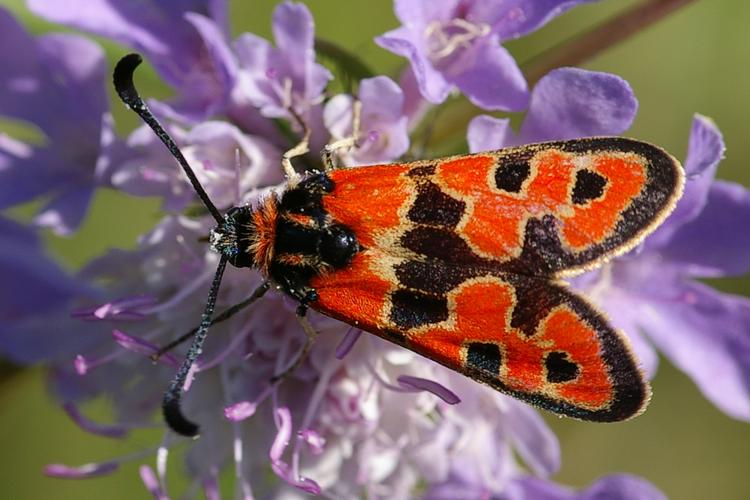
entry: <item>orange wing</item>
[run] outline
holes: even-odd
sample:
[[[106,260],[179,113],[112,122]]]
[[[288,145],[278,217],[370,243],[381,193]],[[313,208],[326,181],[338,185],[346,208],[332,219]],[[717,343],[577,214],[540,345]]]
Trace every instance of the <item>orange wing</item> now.
[[[321,312],[387,338],[508,394],[559,413],[593,421],[623,420],[642,411],[650,393],[623,336],[613,329],[591,305],[556,282],[556,277],[580,271],[633,246],[665,217],[679,196],[683,182],[681,169],[674,159],[658,148],[628,139],[602,138],[542,144],[448,159],[335,171],[331,175],[335,189],[323,197],[324,210],[335,220],[353,229],[363,249],[348,267],[311,279],[319,299],[310,305]]]

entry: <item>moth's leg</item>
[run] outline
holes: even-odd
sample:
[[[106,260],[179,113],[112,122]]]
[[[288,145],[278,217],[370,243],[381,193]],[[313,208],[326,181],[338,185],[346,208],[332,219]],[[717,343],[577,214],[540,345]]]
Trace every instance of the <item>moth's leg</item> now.
[[[306,154],[309,150],[310,128],[303,118],[294,110],[291,104],[291,89],[289,89],[289,96],[287,109],[292,116],[294,120],[303,129],[303,136],[299,143],[285,152],[282,156],[282,166],[288,182],[294,183],[299,179],[299,175],[295,170],[290,159]]]
[[[280,373],[271,377],[270,383],[273,384],[286,378],[298,368],[308,355],[312,346],[317,338],[318,333],[314,328],[306,317],[307,307],[301,304],[297,309],[296,316],[305,333],[307,338],[305,343],[300,350],[292,363]]]
[[[260,286],[256,288],[248,298],[228,308],[219,314],[211,321],[210,326],[226,320],[233,316],[252,304],[264,295],[270,289],[270,282],[264,281]],[[154,361],[158,361],[162,356],[176,347],[192,338],[198,330],[198,326],[173,341],[163,346],[149,357]]]
[[[325,170],[332,170],[338,168],[337,161],[339,151],[350,149],[357,146],[357,140],[361,131],[361,110],[362,106],[361,101],[355,99],[352,105],[352,132],[350,136],[341,139],[328,144],[324,148],[322,154],[322,159]]]

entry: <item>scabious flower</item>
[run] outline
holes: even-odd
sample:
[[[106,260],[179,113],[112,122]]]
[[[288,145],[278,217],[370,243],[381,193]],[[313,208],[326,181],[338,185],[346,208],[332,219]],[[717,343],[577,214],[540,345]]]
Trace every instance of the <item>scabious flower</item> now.
[[[70,234],[78,227],[86,213],[95,188],[108,185],[108,168],[122,153],[120,141],[114,137],[103,83],[107,70],[102,50],[98,45],[80,36],[68,34],[50,34],[36,38],[28,34],[5,9],[0,8],[0,31],[3,35],[0,57],[3,67],[0,77],[0,116],[17,120],[27,125],[31,124],[42,133],[41,144],[30,145],[0,133],[0,208],[6,208],[43,196],[48,199],[35,218],[36,225],[52,228],[57,234]],[[17,47],[26,47],[22,52]]]
[[[443,102],[453,89],[458,89],[472,102],[483,109],[520,111],[525,108],[528,100],[528,89],[523,75],[510,53],[500,45],[504,41],[520,37],[541,27],[556,16],[576,5],[584,2],[580,0],[510,1],[500,0],[395,0],[395,12],[404,25],[375,39],[381,47],[408,58],[422,96],[428,101],[437,104]]]
[[[228,29],[227,2],[212,0],[191,0],[176,2],[162,2],[155,0],[134,3],[103,0],[77,0],[63,3],[44,0],[28,0],[27,5],[32,12],[47,20],[111,39],[142,52],[164,80],[175,87],[179,94],[172,106],[182,114],[194,118],[202,118],[221,111],[228,100],[236,78],[236,63],[227,47]]]
[[[201,438],[190,443],[186,455],[188,474],[209,498],[217,498],[219,469],[233,467],[238,497],[292,497],[321,493],[334,498],[454,498],[460,496],[567,499],[619,496],[630,499],[662,499],[660,493],[643,481],[627,476],[608,476],[582,492],[569,491],[547,480],[560,466],[559,444],[535,410],[388,342],[313,313],[308,316],[320,335],[307,360],[285,381],[270,382],[292,362],[306,340],[293,314],[297,304],[279,293],[269,293],[261,301],[214,326],[183,397],[184,413],[202,424]],[[195,197],[181,172],[146,127],[132,133],[106,164],[107,185],[132,194],[162,197],[167,215],[130,250],[110,250],[70,277],[55,267],[42,253],[35,237],[15,224],[0,220],[8,250],[0,259],[13,276],[25,273],[38,291],[35,302],[10,301],[9,315],[22,318],[0,329],[0,347],[16,359],[52,361],[52,385],[68,416],[85,431],[120,438],[133,429],[164,425],[153,417],[184,350],[178,348],[151,361],[164,345],[196,327],[219,256],[207,250],[205,238],[214,223],[208,216],[184,214]],[[271,122],[301,116],[317,128],[318,140],[348,138],[352,133],[352,97],[341,95],[325,100],[330,73],[315,61],[313,18],[303,4],[284,2],[272,17],[275,46],[252,34],[242,34],[233,45],[228,41],[225,3],[215,0],[197,0],[171,5],[160,2],[67,2],[64,8],[52,1],[29,0],[30,9],[45,18],[113,39],[143,52],[163,79],[175,87],[177,96],[168,102],[149,102],[179,144],[213,201],[221,208],[258,203],[282,182],[279,157],[291,145]],[[622,133],[631,123],[637,104],[627,83],[611,75],[572,69],[556,70],[540,81],[529,96],[522,75],[500,42],[532,31],[577,2],[443,2],[397,2],[398,15],[406,26],[379,38],[381,45],[408,52],[424,98],[439,103],[454,86],[488,109],[529,109],[518,135],[503,121],[485,117],[471,123],[469,141],[475,151],[497,138],[505,145],[545,139]],[[360,82],[361,124],[355,147],[341,156],[346,164],[394,161],[408,149],[413,104],[390,78],[379,76]],[[139,472],[145,487],[155,498],[167,498],[166,476],[171,448],[186,442],[167,431],[162,442],[127,459],[156,456],[154,467],[143,465]],[[228,268],[216,305],[219,312],[250,297],[263,280],[256,272]],[[89,477],[113,472],[124,459],[110,459],[77,467],[50,465],[45,473],[60,477]],[[101,395],[112,400],[114,422],[96,422],[87,417],[80,403]],[[37,325],[52,318],[65,345],[37,340],[48,333]],[[83,150],[97,150],[108,123],[101,119]],[[2,163],[2,174],[24,168],[23,154]],[[44,125],[49,118],[40,107],[38,116],[9,114]],[[63,57],[73,75],[83,74],[78,60]],[[102,72],[83,88],[105,88]],[[43,86],[33,98],[45,100],[52,91]],[[25,35],[17,45],[34,47],[38,42]],[[69,308],[68,319],[59,319],[62,308]],[[21,152],[25,144],[5,141]],[[32,306],[36,318],[24,318]]]

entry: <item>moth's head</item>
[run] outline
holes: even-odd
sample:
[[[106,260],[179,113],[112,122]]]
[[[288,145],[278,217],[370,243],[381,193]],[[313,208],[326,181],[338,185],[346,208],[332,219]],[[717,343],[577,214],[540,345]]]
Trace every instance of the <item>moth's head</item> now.
[[[210,231],[209,240],[211,248],[215,251],[226,257],[230,264],[236,267],[256,267],[252,245],[256,237],[256,232],[252,214],[252,209],[248,207],[234,207],[225,214],[223,222]]]

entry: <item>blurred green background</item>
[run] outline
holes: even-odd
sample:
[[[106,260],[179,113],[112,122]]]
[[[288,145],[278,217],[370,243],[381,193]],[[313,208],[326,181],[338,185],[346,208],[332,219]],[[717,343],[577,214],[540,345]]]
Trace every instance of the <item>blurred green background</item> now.
[[[586,63],[587,68],[616,73],[631,83],[641,104],[638,117],[629,135],[661,145],[683,159],[693,113],[699,112],[713,118],[723,131],[728,153],[718,176],[750,185],[746,158],[750,158],[747,121],[750,114],[750,2],[735,0],[701,0],[693,4]],[[749,498],[750,425],[730,419],[710,405],[687,378],[663,361],[653,383],[654,397],[647,412],[633,421],[614,425],[598,425],[546,417],[562,442],[563,466],[556,480],[577,487],[585,486],[603,474],[620,471],[644,476],[674,499],[732,499]],[[124,442],[90,436],[77,429],[48,398],[42,369],[30,368],[11,372],[0,379],[0,498],[146,498],[134,464],[109,477],[79,481],[54,480],[40,475],[43,465],[52,461],[75,465],[129,453],[157,443],[159,433],[143,432]],[[97,196],[95,207],[81,231],[70,240],[46,236],[52,252],[72,270],[109,247],[133,247],[136,236],[150,227],[158,218],[158,202],[105,192]],[[376,47],[371,38],[397,26],[391,2],[307,0],[315,18],[318,34],[358,54],[379,73],[395,74],[404,61]],[[626,0],[611,0],[576,8],[533,35],[507,45],[521,64],[637,2]],[[232,2],[232,34],[248,30],[270,38],[270,15],[276,1]],[[30,16],[21,0],[2,0],[34,34],[61,29]],[[466,103],[456,102],[442,117],[438,128],[464,130],[461,118]],[[142,94],[158,97],[169,96],[169,90],[150,72],[140,76]],[[132,129],[137,121],[118,102],[113,108],[120,133]],[[715,284],[726,291],[750,295],[750,280],[723,280]],[[110,43],[104,44],[111,61],[128,50]],[[107,412],[102,404],[94,404],[93,412]]]

